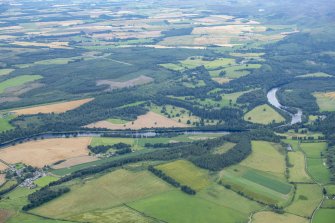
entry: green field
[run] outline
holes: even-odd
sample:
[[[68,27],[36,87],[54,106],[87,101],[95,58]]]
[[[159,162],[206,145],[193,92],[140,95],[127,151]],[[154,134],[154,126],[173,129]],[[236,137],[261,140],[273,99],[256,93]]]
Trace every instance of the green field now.
[[[155,218],[171,223],[181,223],[179,222],[188,223],[203,223],[214,222],[231,223],[242,222],[247,221],[248,216],[236,210],[226,207],[217,204],[207,200],[202,199],[197,196],[191,196],[179,191],[172,191],[170,192],[162,193],[158,195],[130,203],[128,205],[137,210]]]
[[[167,175],[171,177],[183,185],[186,185],[198,191],[208,186],[210,183],[208,172],[207,170],[201,169],[195,166],[195,165],[188,161],[184,160],[180,160],[164,164],[157,166],[156,167],[156,168],[161,170]]]
[[[243,160],[239,165],[244,166],[258,170],[268,172],[279,176],[283,178],[284,178],[285,166],[285,160],[284,156],[281,152],[280,150],[282,149],[279,145],[264,141],[252,141],[252,152],[247,159]]]
[[[247,196],[259,201],[269,204],[273,204],[282,205],[288,202],[291,195],[292,187],[291,185],[277,177],[268,173],[251,169],[240,166],[233,166],[221,172],[221,182],[225,185],[231,187],[231,189],[237,192],[242,192]]]
[[[41,217],[21,212],[16,212],[10,219],[5,222],[8,223],[45,223],[73,223],[70,221],[54,220]]]
[[[294,200],[292,204],[285,209],[285,211],[301,216],[303,216],[307,218],[311,216],[316,207],[318,206],[322,199],[322,193],[321,188],[319,185],[315,184],[297,184],[297,188]]]
[[[289,152],[288,155],[290,165],[289,168],[289,181],[294,182],[312,182],[311,178],[309,176],[306,172],[305,167],[305,159],[304,154],[300,151],[296,151],[294,152]]]
[[[86,212],[82,214],[72,216],[68,219],[75,221],[76,222],[89,222],[110,223],[118,223],[122,222],[133,223],[153,223],[157,222],[157,221],[145,216],[142,214],[126,206],[123,205],[121,206],[110,209],[98,210],[90,212]]]
[[[108,119],[106,120],[114,124],[125,124],[129,122],[128,120],[124,120],[120,119],[110,118],[112,119]]]
[[[323,184],[327,184],[329,182],[330,178],[330,173],[327,167],[324,158],[320,155],[325,152],[327,147],[327,143],[323,142],[318,142],[320,143],[302,143],[300,144],[300,148],[305,152],[307,159],[307,169],[310,175],[318,182]]]
[[[285,121],[284,117],[281,116],[276,110],[269,106],[270,105],[264,104],[266,105],[261,105],[257,107],[245,114],[244,119],[245,120],[253,123],[262,124],[270,124],[274,122],[275,123],[280,123]]]
[[[133,138],[121,138],[103,137],[93,137],[91,142],[91,146],[108,145],[113,145],[119,143],[125,143],[131,145],[134,150],[139,150],[144,148],[138,144],[138,141]]]
[[[332,96],[328,96],[324,94],[326,93],[315,93],[313,94],[316,99],[316,101],[319,107],[321,112],[326,111],[335,111],[335,101],[334,92],[332,92]]]
[[[52,176],[45,176],[41,178],[40,178],[33,182],[38,186],[41,187],[47,186],[50,183],[57,180],[58,178],[59,180],[59,178]]]
[[[223,143],[225,144],[217,148],[214,148],[216,149],[212,152],[215,154],[222,154],[233,148],[236,144],[235,143],[227,142],[225,143]]]
[[[14,127],[8,122],[16,116],[10,115],[5,117],[0,118],[0,132],[1,132],[13,129]]]
[[[335,209],[324,209],[322,208],[317,211],[314,218],[313,219],[312,223],[333,223],[335,218]]]
[[[7,88],[19,86],[24,84],[28,82],[34,81],[42,78],[42,76],[38,75],[24,75],[16,77],[4,81],[0,83],[0,94],[4,92]]]
[[[95,210],[99,207],[99,209],[108,209],[122,204],[128,202],[154,195],[162,192],[171,190],[171,188],[168,184],[146,171],[136,172],[136,173],[121,169],[96,178],[90,179],[86,181],[76,183],[75,185],[71,186],[71,191],[61,197],[33,210],[32,212],[41,215],[51,217],[68,217]]]

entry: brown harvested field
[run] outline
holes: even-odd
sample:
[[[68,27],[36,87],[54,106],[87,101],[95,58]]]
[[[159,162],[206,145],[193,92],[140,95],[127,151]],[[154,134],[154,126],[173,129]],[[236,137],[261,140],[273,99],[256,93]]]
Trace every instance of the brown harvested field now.
[[[149,83],[153,81],[153,78],[145,76],[146,75],[142,75],[138,77],[127,81],[121,82],[114,81],[110,80],[98,80],[97,82],[97,86],[104,85],[109,85],[109,88],[106,90],[110,90],[123,88],[132,87],[137,85],[141,85]]]
[[[8,168],[8,166],[1,162],[0,163],[0,171],[4,170]]]
[[[0,174],[0,186],[6,182],[5,175],[6,174]],[[0,220],[0,222],[1,222],[1,221]]]
[[[129,122],[125,124],[114,124],[110,122],[106,121],[102,121],[91,124],[86,126],[86,127],[91,128],[104,128],[113,130],[122,129],[132,129],[136,130],[144,128],[160,128],[181,127],[188,127],[188,125],[179,122],[168,118],[156,113],[150,111],[147,114],[139,116],[134,122]]]
[[[331,99],[335,99],[335,92],[327,92],[329,93],[324,93],[324,96],[330,98]]]
[[[0,209],[0,222],[2,223],[7,221],[12,214],[10,211],[2,209]]]
[[[58,169],[67,168],[84,163],[90,162],[98,160],[98,158],[92,156],[86,155],[82,156],[81,156],[70,158],[63,162],[59,164],[55,165],[52,166],[53,169]]]
[[[1,159],[8,163],[20,163],[20,162],[37,167],[43,167],[46,165],[50,165],[58,161],[80,156],[88,155],[89,152],[87,148],[91,141],[91,137],[79,137],[77,138],[66,138],[48,139],[28,142],[9,147],[4,149],[0,150],[0,159]]]
[[[25,108],[11,111],[19,115],[29,115],[41,113],[47,114],[45,113],[53,113],[51,112],[58,113],[62,113],[76,108],[80,106],[93,100],[93,98],[87,98],[89,99],[84,99],[72,101],[58,103],[54,104],[38,106],[35,107]]]

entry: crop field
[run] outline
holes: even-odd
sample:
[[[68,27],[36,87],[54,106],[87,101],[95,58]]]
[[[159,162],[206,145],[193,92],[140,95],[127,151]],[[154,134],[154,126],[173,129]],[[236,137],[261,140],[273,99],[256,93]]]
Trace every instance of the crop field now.
[[[285,211],[301,216],[303,216],[307,218],[311,216],[316,206],[317,207],[318,206],[322,199],[322,193],[321,188],[319,185],[315,184],[297,184],[297,188],[294,200],[292,204],[285,209]]]
[[[122,222],[133,223],[153,223],[157,222],[157,221],[148,217],[146,217],[140,213],[126,206],[121,206],[113,208],[102,210],[98,210],[90,212],[86,212],[78,215],[70,216],[72,217],[68,218],[76,222],[89,222],[110,223],[118,223]]]
[[[86,127],[91,128],[105,128],[113,130],[122,129],[130,129],[137,130],[145,128],[162,128],[181,127],[185,127],[189,126],[187,125],[166,117],[153,112],[148,112],[148,113],[144,115],[138,116],[136,120],[132,122],[129,122],[125,124],[112,124],[111,122],[105,121],[100,121],[86,126]]]
[[[330,92],[324,93],[318,92],[313,94],[316,99],[316,101],[320,109],[320,111],[335,111],[335,92]]]
[[[71,187],[71,191],[57,199],[33,210],[33,213],[50,217],[60,217],[64,218],[95,210],[99,207],[99,209],[107,209],[129,202],[171,190],[171,188],[168,184],[146,171],[138,172],[134,173],[126,170],[121,169],[107,174],[100,177],[88,180],[77,184]]]
[[[249,197],[251,197],[256,200],[269,204],[277,204],[282,205],[286,203],[291,195],[292,187],[291,185],[277,177],[268,173],[238,166],[234,166],[224,170],[220,174],[222,183],[225,185],[230,185],[231,189],[237,192],[242,192]]]
[[[145,199],[139,200],[128,204],[133,208],[145,214],[164,221],[172,223],[177,223],[181,222],[186,223],[191,223],[196,222],[200,223],[215,222],[229,223],[242,222],[247,220],[247,216],[240,212],[227,207],[222,206],[212,202],[202,199],[197,196],[190,196],[183,193],[179,191],[169,191],[171,192],[162,193],[158,195],[149,197]]]
[[[17,77],[11,78],[2,82],[0,82],[0,94],[5,92],[8,89],[12,87],[16,87],[24,84],[28,82],[31,82],[42,78],[42,76],[38,75],[22,75]]]
[[[257,107],[245,114],[244,119],[245,120],[253,123],[262,124],[267,124],[284,122],[285,120],[278,112],[268,105],[262,105]]]
[[[171,177],[182,184],[182,185],[186,185],[196,190],[200,190],[206,187],[210,184],[209,176],[207,171],[199,168],[190,162],[185,160],[179,160],[173,162],[160,165],[155,168],[162,170],[166,175],[167,175]]]
[[[69,158],[62,162],[56,165],[54,165],[50,166],[54,169],[60,169],[67,168],[78,165],[91,162],[98,160],[96,157],[87,155],[82,155],[84,156],[81,156]]]
[[[306,174],[305,167],[305,160],[304,155],[303,153],[299,151],[294,151],[296,152],[289,152],[288,155],[289,161],[291,165],[289,167],[289,181],[294,182],[310,182],[312,181],[307,173]]]
[[[315,217],[314,217],[312,222],[315,223],[332,223],[335,218],[335,209],[322,209],[324,208],[320,209],[316,212]]]
[[[253,218],[252,223],[269,223],[267,222],[276,223],[286,223],[290,222],[299,223],[307,223],[310,221],[307,219],[302,217],[287,213],[283,214],[278,214],[273,212],[267,211],[263,211],[261,212],[257,212],[257,213],[253,215]]]
[[[267,172],[278,175],[283,176],[283,175],[285,171],[285,166],[284,155],[280,153],[280,149],[279,145],[264,141],[252,141],[252,154],[246,159],[239,164],[242,166],[244,166],[258,170]]]
[[[47,114],[48,113],[62,113],[76,108],[80,106],[93,100],[93,98],[89,98],[87,99],[75,100],[73,101],[63,102],[52,104],[37,106],[13,110],[11,111],[18,115],[31,115],[41,113]]]
[[[38,167],[44,167],[45,165],[49,165],[57,161],[88,154],[87,146],[90,144],[91,138],[85,137],[81,137],[79,138],[68,138],[48,139],[28,142],[9,147],[4,149],[0,150],[0,159],[12,164],[21,162],[30,165]]]

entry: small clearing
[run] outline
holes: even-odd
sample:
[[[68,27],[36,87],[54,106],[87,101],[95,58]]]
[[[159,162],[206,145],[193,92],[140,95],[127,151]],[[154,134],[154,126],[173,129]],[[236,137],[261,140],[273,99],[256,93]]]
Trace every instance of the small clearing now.
[[[97,83],[97,86],[105,85],[109,86],[107,90],[108,91],[116,89],[126,88],[149,83],[153,81],[153,78],[143,75],[142,75],[138,77],[127,81],[121,82],[114,81],[110,80],[99,80],[95,83]]]
[[[132,129],[136,130],[146,128],[161,128],[182,127],[188,127],[188,125],[181,123],[172,119],[167,118],[162,115],[161,115],[151,111],[144,115],[138,116],[136,120],[132,122],[129,122],[125,124],[114,124],[108,121],[100,121],[86,126],[86,127],[91,128],[104,128],[113,130],[122,129]]]

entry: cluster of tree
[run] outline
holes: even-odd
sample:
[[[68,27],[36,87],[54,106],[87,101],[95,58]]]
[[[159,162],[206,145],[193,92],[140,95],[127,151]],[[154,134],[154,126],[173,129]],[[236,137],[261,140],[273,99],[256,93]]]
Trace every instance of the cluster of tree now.
[[[70,191],[70,188],[66,187],[56,188],[45,187],[33,193],[28,196],[28,199],[30,203],[24,206],[23,206],[22,210],[26,211],[39,206],[62,195],[62,194],[66,193]]]
[[[93,146],[89,145],[88,148],[90,151],[96,154],[102,153],[106,153],[111,147],[110,145],[103,145]]]
[[[246,93],[237,98],[236,102],[240,104],[245,104],[249,111],[250,110],[260,105],[268,103],[267,102],[266,92],[265,91],[260,89],[261,90],[257,90],[249,92]]]
[[[151,165],[149,167],[148,165],[148,170],[154,174],[158,177],[162,179],[167,182],[173,186],[181,189],[181,191],[190,195],[195,195],[196,193],[196,191],[190,187],[186,185],[182,185],[174,179],[171,177],[167,175],[161,170],[158,169]]]
[[[21,183],[17,182],[16,183],[7,188],[6,188],[2,190],[0,190],[0,196],[1,196],[15,189],[15,188]]]

